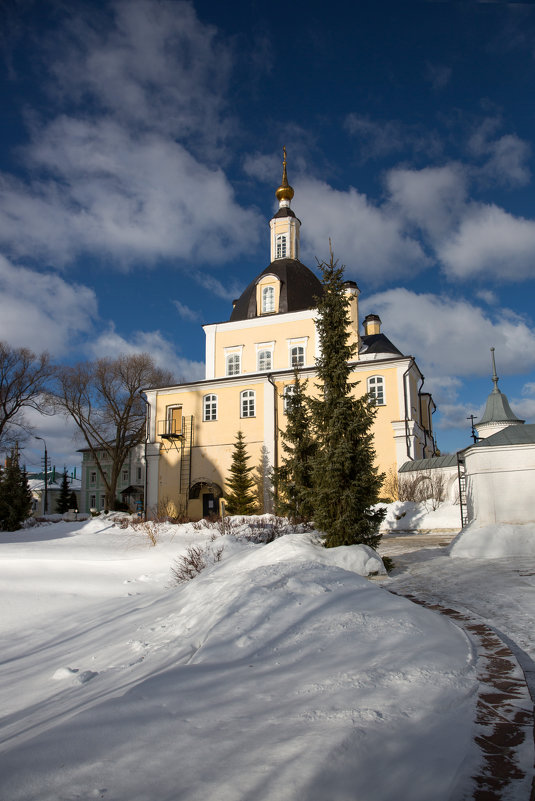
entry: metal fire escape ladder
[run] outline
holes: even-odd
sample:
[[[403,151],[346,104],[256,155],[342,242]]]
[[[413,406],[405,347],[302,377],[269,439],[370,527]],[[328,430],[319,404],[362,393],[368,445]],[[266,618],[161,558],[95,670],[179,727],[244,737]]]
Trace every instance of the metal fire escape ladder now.
[[[467,493],[466,474],[466,470],[464,458],[458,453],[457,458],[459,493],[460,512],[461,520],[461,527],[464,528],[468,523]]]
[[[180,463],[180,483],[179,490],[180,496],[184,498],[186,509],[188,500],[191,478],[191,467],[193,436],[193,415],[182,418],[181,456]]]

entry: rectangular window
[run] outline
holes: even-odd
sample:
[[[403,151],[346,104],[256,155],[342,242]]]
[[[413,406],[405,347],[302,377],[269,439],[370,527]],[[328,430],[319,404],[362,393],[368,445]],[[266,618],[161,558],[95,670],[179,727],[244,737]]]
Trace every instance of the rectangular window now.
[[[141,481],[142,477],[142,469],[139,465],[136,469],[136,476],[138,481]]]
[[[104,509],[105,507],[105,495],[101,495],[100,498],[100,509]]]
[[[283,397],[283,411],[285,415],[288,410],[288,406],[291,401],[291,397],[295,394],[295,385],[288,385],[284,388]]]
[[[92,494],[91,496],[90,494],[90,508],[96,508],[96,495]]]
[[[262,350],[258,352],[258,370],[259,372],[271,370],[272,368],[272,354],[271,350]]]
[[[241,359],[239,353],[233,353],[226,356],[226,375],[228,376],[239,375],[241,370],[241,364],[240,366]]]
[[[179,435],[182,433],[182,406],[169,406],[167,409],[166,420],[167,418],[166,430],[166,434]]]
[[[241,417],[244,418],[255,417],[255,392],[252,390],[246,390],[241,393]]]
[[[273,287],[264,287],[262,290],[262,314],[275,312],[275,291]]]
[[[204,395],[203,404],[203,421],[212,421],[217,419],[217,395],[214,394]]]
[[[122,473],[122,479],[124,482],[128,481],[128,470],[123,470]]]
[[[97,475],[96,471],[91,471],[90,474],[90,483],[92,484],[96,484],[97,476]]]
[[[375,402],[376,405],[385,405],[385,400],[384,379],[380,376],[373,376],[368,379],[367,384],[367,389],[370,400]]]
[[[305,362],[304,359],[304,346],[293,346],[290,350],[290,367],[295,368],[303,367]]]

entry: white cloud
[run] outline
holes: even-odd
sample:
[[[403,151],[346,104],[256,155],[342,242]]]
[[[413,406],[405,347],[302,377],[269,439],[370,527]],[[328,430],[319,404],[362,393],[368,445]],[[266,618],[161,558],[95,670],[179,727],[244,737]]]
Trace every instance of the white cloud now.
[[[464,217],[457,229],[437,245],[437,253],[447,272],[454,277],[464,279],[479,276],[492,277],[504,280],[524,280],[533,278],[533,266],[535,259],[535,221],[515,217],[494,205],[475,204],[467,209]]]
[[[363,276],[371,283],[378,283],[392,275],[414,274],[429,263],[419,243],[405,232],[399,218],[372,204],[367,197],[351,187],[346,191],[338,191],[322,181],[307,178],[295,180],[296,194],[296,213],[306,221],[306,230],[303,234],[302,243],[304,258],[312,261],[317,257],[320,261],[328,256],[330,237],[335,254],[346,266],[348,276],[359,278]]]
[[[193,278],[202,286],[207,289],[215,295],[225,300],[231,301],[240,297],[244,289],[242,285],[233,280],[227,285],[207,273],[200,272],[193,275]]]
[[[404,220],[405,224],[418,227],[433,242],[438,241],[460,223],[466,208],[467,188],[467,178],[461,165],[453,163],[440,167],[429,167],[419,170],[396,168],[389,171],[386,177],[386,184],[390,199],[390,212]]]
[[[123,337],[115,331],[114,324],[110,324],[107,330],[89,344],[87,350],[92,358],[108,357],[115,358],[122,354],[129,355],[137,353],[147,353],[152,356],[156,365],[161,368],[171,371],[178,382],[185,382],[199,380],[204,378],[205,372],[203,363],[184,358],[176,353],[176,348],[172,343],[165,339],[159,331],[148,332],[144,331],[136,331],[129,340]]]
[[[360,140],[359,151],[360,156],[364,158],[379,158],[402,151],[408,150],[416,154],[424,153],[428,156],[433,155],[438,155],[442,149],[441,142],[435,134],[418,125],[409,125],[398,120],[374,120],[368,116],[350,112],[344,121],[344,127],[351,135],[356,137]]]
[[[49,48],[52,61],[51,70],[55,79],[53,88],[57,99],[66,98],[86,106],[88,98],[100,110],[116,118],[129,127],[149,128],[190,142],[191,147],[214,147],[230,133],[229,116],[225,114],[226,96],[232,65],[232,52],[219,38],[215,28],[200,22],[191,3],[177,0],[117,0],[108,4],[109,12],[98,11],[90,4],[85,15],[80,7]]]
[[[481,289],[475,293],[478,298],[483,301],[489,305],[493,306],[497,304],[499,299],[497,295],[494,291],[485,289]]]
[[[51,272],[45,274],[19,265],[14,265],[0,255],[0,338],[15,347],[27,347],[37,352],[47,350],[55,357],[62,356],[70,350],[80,336],[90,332],[97,314],[97,304],[94,292],[87,287],[69,282]]]
[[[535,331],[523,319],[506,309],[488,311],[463,300],[430,294],[417,294],[406,289],[398,288],[379,293],[364,300],[361,305],[362,313],[378,313],[382,319],[384,332],[402,352],[415,356],[425,375],[436,378],[446,376],[474,376],[490,374],[490,346],[496,347],[496,354],[506,373],[524,373],[535,367]]]
[[[89,122],[61,116],[44,130],[40,139],[27,149],[28,160],[36,168],[45,168],[53,178],[24,185],[19,181],[6,180],[0,188],[0,239],[17,255],[34,255],[65,261],[83,251],[114,257],[125,265],[132,260],[148,264],[158,258],[176,258],[216,262],[230,259],[253,247],[259,236],[260,220],[256,213],[236,206],[232,188],[221,170],[215,170],[201,164],[179,144],[155,134],[135,136],[108,120]]]
[[[186,305],[177,300],[172,300],[173,303],[180,317],[185,320],[192,322],[199,320],[200,316],[198,312],[190,308]]]
[[[468,141],[468,151],[474,157],[486,160],[480,168],[474,171],[475,176],[486,183],[510,188],[525,185],[530,182],[531,174],[527,162],[531,154],[531,149],[528,143],[521,139],[515,134],[507,134],[494,139],[497,130],[502,124],[501,117],[486,117],[471,135]]]
[[[34,410],[30,409],[25,412],[25,422],[29,424],[35,434],[44,438],[46,442],[51,466],[56,466],[58,471],[62,471],[64,466],[70,467],[77,466],[77,477],[81,477],[81,454],[77,453],[78,448],[84,447],[85,442],[74,422],[70,416],[58,413],[51,415],[43,415]],[[42,464],[43,450],[43,443],[35,439],[32,434],[24,443],[22,450],[22,459],[29,469],[38,470]]]

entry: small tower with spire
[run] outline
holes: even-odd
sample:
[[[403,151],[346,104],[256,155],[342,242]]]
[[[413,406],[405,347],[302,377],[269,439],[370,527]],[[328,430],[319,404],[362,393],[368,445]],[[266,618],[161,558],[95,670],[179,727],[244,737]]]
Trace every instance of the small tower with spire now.
[[[511,409],[507,397],[499,390],[498,385],[499,380],[496,369],[495,354],[495,347],[490,347],[493,373],[492,378],[494,386],[488,397],[484,413],[481,419],[475,425],[478,434],[481,439],[485,439],[503,429],[509,426],[523,424],[525,421],[518,418]]]
[[[290,186],[287,176],[287,161],[286,148],[283,146],[283,166],[282,181],[275,194],[279,204],[279,209],[270,221],[271,241],[271,262],[280,259],[288,259],[299,260],[299,240],[301,223],[291,208],[291,201],[294,195],[294,189]]]

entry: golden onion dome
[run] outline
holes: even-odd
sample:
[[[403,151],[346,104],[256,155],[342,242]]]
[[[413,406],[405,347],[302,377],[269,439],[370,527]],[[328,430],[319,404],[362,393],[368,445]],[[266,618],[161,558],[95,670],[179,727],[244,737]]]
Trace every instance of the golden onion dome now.
[[[284,156],[283,161],[283,172],[281,185],[279,187],[276,191],[275,195],[279,202],[283,200],[291,201],[294,195],[294,189],[289,185],[287,177],[286,158],[286,149],[287,148],[283,147],[283,152]]]

